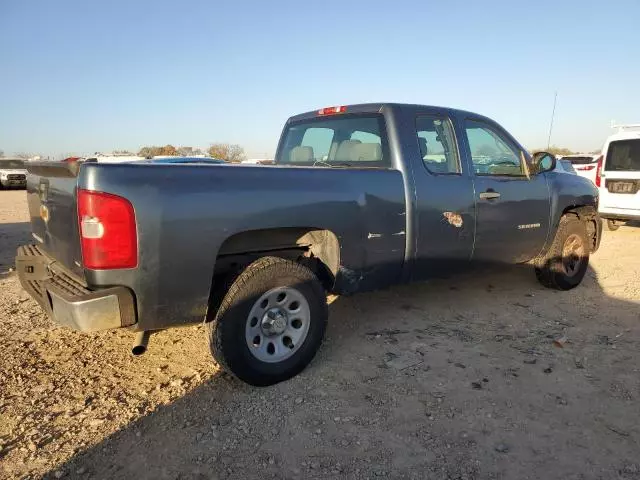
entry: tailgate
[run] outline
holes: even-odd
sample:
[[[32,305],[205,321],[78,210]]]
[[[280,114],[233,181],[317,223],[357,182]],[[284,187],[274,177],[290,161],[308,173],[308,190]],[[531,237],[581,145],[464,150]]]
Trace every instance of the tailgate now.
[[[78,228],[76,200],[76,185],[78,165],[59,162],[33,162],[27,164],[28,173],[27,180],[27,198],[33,236],[37,244],[42,250],[69,270],[83,278],[82,259]]]

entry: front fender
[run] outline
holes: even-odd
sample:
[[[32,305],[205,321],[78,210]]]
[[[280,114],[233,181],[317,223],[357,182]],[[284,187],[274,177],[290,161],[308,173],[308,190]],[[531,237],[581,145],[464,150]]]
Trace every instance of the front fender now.
[[[592,240],[591,251],[595,252],[599,247],[602,234],[602,224],[598,212],[599,192],[592,182],[580,176],[554,172],[546,173],[548,177],[551,205],[551,233],[548,238],[544,251],[548,248],[553,241],[562,216],[569,213],[575,214],[581,219],[588,222],[588,232]]]

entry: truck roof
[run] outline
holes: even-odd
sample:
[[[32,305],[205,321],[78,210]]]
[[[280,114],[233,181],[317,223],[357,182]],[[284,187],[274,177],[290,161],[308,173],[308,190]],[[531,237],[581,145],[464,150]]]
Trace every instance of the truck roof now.
[[[611,135],[607,138],[605,143],[610,143],[611,141],[636,139],[640,138],[640,130],[635,131],[631,130],[624,131],[620,131]]]
[[[402,111],[418,112],[433,111],[445,111],[452,114],[472,115],[484,119],[493,123],[494,121],[482,115],[476,113],[458,109],[446,107],[429,105],[388,102],[382,102],[378,103],[367,103],[339,106],[346,109],[345,113],[380,113],[386,108],[391,108]],[[287,120],[290,122],[313,118],[317,118],[321,109],[317,109],[292,116]]]

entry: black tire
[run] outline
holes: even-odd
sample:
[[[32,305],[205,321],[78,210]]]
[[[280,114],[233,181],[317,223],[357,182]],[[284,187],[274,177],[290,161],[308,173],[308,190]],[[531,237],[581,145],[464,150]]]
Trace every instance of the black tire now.
[[[606,221],[606,227],[608,231],[615,231],[619,229],[622,223],[614,220],[608,219]]]
[[[321,345],[326,328],[328,313],[325,291],[313,272],[303,265],[277,257],[264,257],[249,265],[244,271],[237,276],[224,296],[213,320],[207,324],[207,330],[210,350],[215,360],[223,369],[249,384],[256,386],[268,386],[288,379],[298,374],[311,362]],[[271,363],[259,360],[250,351],[245,338],[245,330],[250,311],[263,294],[279,287],[294,288],[308,303],[310,315],[309,327],[305,338],[293,355],[279,362]]]
[[[589,239],[585,223],[576,216],[572,215],[566,215],[561,218],[553,243],[544,257],[536,262],[535,271],[538,280],[544,287],[560,290],[569,290],[578,286],[582,281],[588,268],[589,256]],[[570,241],[571,245],[579,242],[582,247],[580,252],[568,254],[564,251]]]

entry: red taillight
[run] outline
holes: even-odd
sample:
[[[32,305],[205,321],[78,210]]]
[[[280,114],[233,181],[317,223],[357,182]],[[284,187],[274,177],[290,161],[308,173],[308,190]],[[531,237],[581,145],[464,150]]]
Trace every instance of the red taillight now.
[[[116,269],[133,268],[137,266],[137,235],[134,209],[130,202],[124,198],[110,194],[79,189],[77,202],[82,255],[84,267],[90,269]]]
[[[597,167],[595,181],[595,185],[598,187],[602,186],[601,185],[601,176],[603,160],[603,155],[600,155],[597,160]]]
[[[589,171],[594,169],[597,167],[594,165],[587,165],[589,166],[579,167],[575,167],[576,170],[583,171]]]
[[[333,107],[326,107],[319,110],[318,111],[318,115],[324,116],[328,115],[332,115],[344,113],[348,110],[346,106],[335,106]]]

